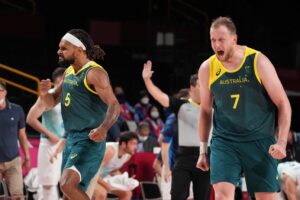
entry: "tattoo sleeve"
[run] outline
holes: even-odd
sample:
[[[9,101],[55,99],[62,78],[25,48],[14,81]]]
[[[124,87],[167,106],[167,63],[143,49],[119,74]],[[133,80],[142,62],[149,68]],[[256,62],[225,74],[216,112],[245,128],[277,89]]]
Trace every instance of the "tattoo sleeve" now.
[[[114,123],[118,117],[120,112],[120,106],[118,102],[116,101],[115,101],[111,103],[108,107],[106,114],[106,116],[102,124],[101,123],[101,127],[105,128],[105,129],[109,130],[110,128]]]

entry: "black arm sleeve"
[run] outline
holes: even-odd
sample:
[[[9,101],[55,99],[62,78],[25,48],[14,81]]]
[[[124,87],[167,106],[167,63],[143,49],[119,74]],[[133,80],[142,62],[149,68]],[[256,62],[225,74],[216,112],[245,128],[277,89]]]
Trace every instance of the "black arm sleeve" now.
[[[183,104],[187,102],[189,101],[185,99],[180,99],[172,97],[169,96],[169,108],[177,115],[182,104]]]

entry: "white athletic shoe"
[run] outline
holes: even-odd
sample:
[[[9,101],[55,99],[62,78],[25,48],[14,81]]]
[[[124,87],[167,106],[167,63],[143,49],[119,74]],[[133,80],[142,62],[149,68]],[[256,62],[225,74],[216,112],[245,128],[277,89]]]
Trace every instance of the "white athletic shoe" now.
[[[135,179],[131,178],[128,177],[128,173],[126,172],[124,172],[124,173],[120,175],[111,176],[107,176],[103,179],[106,181],[112,186],[112,190],[117,190],[130,191],[134,189],[139,185],[139,181]]]

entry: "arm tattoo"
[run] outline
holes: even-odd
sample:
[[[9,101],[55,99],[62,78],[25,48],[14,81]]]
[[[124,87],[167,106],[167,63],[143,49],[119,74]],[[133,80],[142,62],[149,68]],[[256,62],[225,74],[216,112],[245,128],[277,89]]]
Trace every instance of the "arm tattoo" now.
[[[112,126],[118,117],[120,112],[120,107],[118,102],[116,101],[115,101],[111,103],[108,107],[105,118],[102,124],[100,125],[103,127],[108,130],[109,130],[111,126]]]

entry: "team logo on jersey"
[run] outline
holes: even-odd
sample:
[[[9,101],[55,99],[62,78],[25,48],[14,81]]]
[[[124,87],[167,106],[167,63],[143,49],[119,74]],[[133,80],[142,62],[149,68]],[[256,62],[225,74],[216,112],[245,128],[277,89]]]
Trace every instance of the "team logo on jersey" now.
[[[247,65],[245,67],[246,73],[249,73],[250,71],[251,66]]]
[[[73,159],[78,156],[76,155],[78,154],[73,154],[69,156],[71,157],[69,158]]]
[[[221,68],[219,67],[216,73],[216,76],[219,76],[221,72]]]

